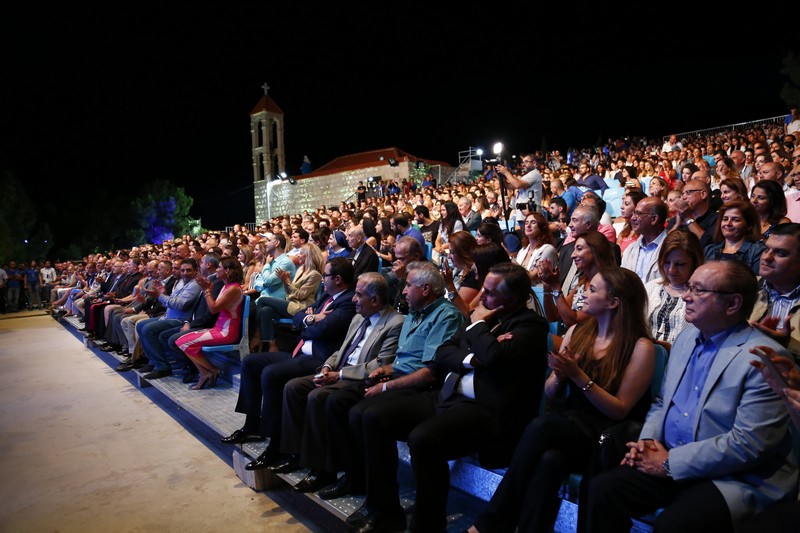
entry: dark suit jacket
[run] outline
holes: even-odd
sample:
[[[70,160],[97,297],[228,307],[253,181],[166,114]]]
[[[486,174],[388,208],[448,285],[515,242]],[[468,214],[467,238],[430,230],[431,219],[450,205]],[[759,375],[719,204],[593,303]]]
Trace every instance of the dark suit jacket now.
[[[367,272],[377,272],[379,263],[377,254],[369,245],[365,244],[362,248],[357,259],[353,260],[355,254],[355,250],[352,252],[350,257],[353,261],[354,271],[355,269],[354,279],[357,279],[360,274]]]
[[[312,346],[313,357],[322,363],[336,350],[341,346],[352,318],[356,314],[355,304],[352,300],[355,290],[351,288],[345,291],[334,300],[329,308],[331,312],[323,319],[307,327],[302,320],[307,316],[305,310],[296,313],[293,318],[293,326],[300,331],[300,338],[313,341]],[[318,297],[313,306],[315,314],[321,312],[323,305],[330,296],[326,291]]]
[[[193,314],[192,319],[189,325],[190,329],[195,328],[212,328],[216,322],[219,313],[212,314],[209,309],[207,303],[206,298],[198,298]],[[216,299],[224,286],[224,281],[216,279],[216,273],[208,278],[212,283],[211,287],[213,300],[217,300]]]
[[[470,210],[469,214],[464,220],[464,227],[466,231],[475,231],[480,225],[482,221],[482,218],[480,214],[474,211]]]
[[[341,371],[342,379],[347,380],[364,380],[374,369],[392,362],[396,353],[399,336],[405,317],[390,307],[386,307],[381,313],[380,317],[365,341],[359,356],[358,364],[344,367]],[[323,365],[333,370],[338,369],[343,355],[356,335],[365,319],[362,315],[356,314],[352,320],[341,347],[327,359]]]
[[[525,426],[538,412],[545,379],[549,326],[545,319],[530,309],[523,308],[493,327],[485,322],[478,323],[470,328],[466,323],[453,338],[438,349],[433,363],[436,374],[442,376],[452,371],[464,376],[469,370],[462,365],[468,353],[473,353],[475,400],[493,412],[495,423],[493,427],[476,429],[490,431],[492,446],[480,451],[481,463],[488,467],[507,465]],[[508,341],[498,342],[496,337],[507,332],[513,332],[513,338]]]

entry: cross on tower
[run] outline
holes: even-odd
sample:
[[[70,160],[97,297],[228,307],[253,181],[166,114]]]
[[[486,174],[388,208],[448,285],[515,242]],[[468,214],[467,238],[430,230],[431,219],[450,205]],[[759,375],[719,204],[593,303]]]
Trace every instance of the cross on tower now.
[[[261,87],[263,88],[265,96],[266,95],[268,95],[269,85],[265,82]]]

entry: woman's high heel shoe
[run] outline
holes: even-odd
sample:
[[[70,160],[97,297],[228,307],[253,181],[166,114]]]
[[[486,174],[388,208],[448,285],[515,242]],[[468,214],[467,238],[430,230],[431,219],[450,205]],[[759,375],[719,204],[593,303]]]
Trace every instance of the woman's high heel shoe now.
[[[219,375],[221,375],[222,371],[220,368],[215,368],[211,370],[208,385],[209,388],[215,386]]]
[[[191,390],[199,390],[204,388],[208,384],[212,377],[212,373],[205,373],[201,372],[198,382],[190,387]]]

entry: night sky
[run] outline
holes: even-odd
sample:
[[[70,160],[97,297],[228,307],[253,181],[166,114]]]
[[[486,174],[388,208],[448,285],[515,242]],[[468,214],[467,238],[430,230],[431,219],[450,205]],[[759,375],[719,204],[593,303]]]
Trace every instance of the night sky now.
[[[780,72],[792,32],[778,27],[769,38],[757,35],[758,27],[745,21],[721,22],[719,14],[680,13],[643,15],[639,8],[571,8],[568,14],[542,14],[533,7],[508,12],[427,6],[329,3],[314,8],[264,2],[251,7],[181,5],[69,7],[4,8],[2,19],[3,81],[0,85],[0,154],[36,196],[43,186],[104,187],[115,201],[124,202],[140,182],[164,178],[183,186],[196,201],[191,213],[213,228],[253,219],[249,113],[269,83],[271,96],[284,112],[288,173],[296,174],[306,153],[316,168],[340,155],[393,146],[420,157],[456,163],[458,151],[504,141],[510,153],[538,149],[544,140],[550,149],[594,144],[600,138],[623,135],[654,136],[774,116],[788,111],[778,94],[788,78]]]

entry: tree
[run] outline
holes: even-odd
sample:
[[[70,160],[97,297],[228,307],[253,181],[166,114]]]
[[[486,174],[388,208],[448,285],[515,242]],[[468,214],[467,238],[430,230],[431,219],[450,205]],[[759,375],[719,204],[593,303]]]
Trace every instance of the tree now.
[[[157,180],[148,183],[143,186],[138,196],[131,202],[130,217],[130,228],[126,234],[132,245],[146,242],[159,244],[166,240],[172,239],[174,235],[196,234],[200,228],[199,221],[189,216],[189,211],[194,201],[183,189],[166,180]]]
[[[0,180],[3,184],[3,191],[0,195],[0,248],[3,260],[14,260],[18,262],[26,262],[32,259],[41,259],[45,257],[52,245],[52,236],[49,225],[41,220],[35,204],[31,200],[22,184],[15,174],[4,165],[0,165]]]

